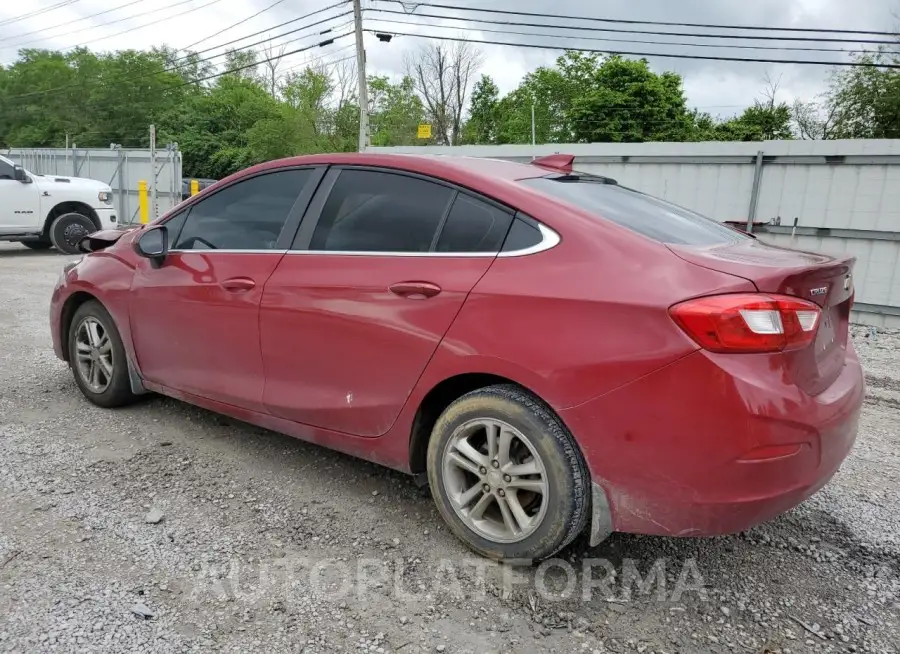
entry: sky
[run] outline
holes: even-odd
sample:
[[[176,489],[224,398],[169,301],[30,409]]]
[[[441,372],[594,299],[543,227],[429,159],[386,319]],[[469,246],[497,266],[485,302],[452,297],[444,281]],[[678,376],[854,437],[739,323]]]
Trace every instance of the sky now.
[[[523,75],[541,65],[551,65],[564,47],[629,51],[646,54],[655,72],[669,70],[682,74],[689,105],[722,117],[736,114],[764,93],[767,78],[778,82],[778,101],[812,100],[827,89],[831,66],[693,60],[654,56],[663,53],[753,58],[846,61],[852,56],[846,52],[817,52],[783,50],[791,47],[853,50],[874,45],[726,39],[699,39],[693,35],[723,30],[588,22],[584,17],[794,28],[829,28],[900,32],[900,0],[592,0],[425,0],[419,3],[390,0],[363,0],[365,28],[385,32],[433,35],[543,45],[552,49],[479,45],[484,61],[481,72],[491,75],[503,93],[516,87]],[[318,43],[314,33],[331,27],[334,37],[353,31],[350,0],[58,0],[24,0],[0,3],[0,64],[11,64],[19,47],[66,49],[81,45],[100,51],[165,45],[202,51],[203,57],[213,57],[228,47],[242,47],[265,39],[290,51]],[[365,43],[368,74],[403,75],[405,57],[427,42],[424,38],[397,35],[387,44],[366,32]],[[284,57],[281,72],[309,63],[326,63],[356,56],[352,34],[327,45]],[[485,8],[582,17],[579,21],[470,11]],[[477,22],[477,18],[503,22],[588,26],[591,30],[566,30]],[[615,33],[605,29],[683,32],[689,36]],[[333,4],[339,6],[281,27],[276,26]],[[840,39],[885,37],[816,34]],[[780,35],[784,33],[743,31],[737,34]],[[429,17],[421,14],[463,17],[457,20]],[[735,45],[775,48],[770,50],[744,49]],[[525,32],[530,34],[495,33],[488,30]],[[665,45],[622,41],[662,41]],[[377,10],[410,13],[386,14]]]

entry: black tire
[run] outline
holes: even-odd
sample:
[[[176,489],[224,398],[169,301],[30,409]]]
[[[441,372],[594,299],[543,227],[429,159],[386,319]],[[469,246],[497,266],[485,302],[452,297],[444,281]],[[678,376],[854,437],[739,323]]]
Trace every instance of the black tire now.
[[[39,240],[31,240],[21,241],[22,245],[23,245],[33,250],[46,250],[52,247],[52,243],[48,240],[41,239]]]
[[[100,302],[92,300],[79,305],[72,319],[67,337],[70,367],[77,385],[86,398],[95,405],[105,408],[112,408],[126,405],[135,401],[137,397],[131,390],[126,353],[118,330],[110,314]],[[76,339],[79,329],[86,319],[92,319],[99,323],[111,344],[112,373],[106,388],[100,392],[91,389],[79,368]]]
[[[96,226],[89,216],[74,212],[64,214],[54,219],[49,230],[49,237],[54,247],[59,251],[66,254],[78,254],[77,242],[86,235],[97,231]]]
[[[428,479],[433,497],[442,516],[456,536],[477,553],[494,560],[505,561],[536,562],[550,557],[568,545],[586,528],[590,510],[590,476],[582,454],[572,436],[561,421],[545,403],[523,389],[513,385],[497,385],[470,392],[453,402],[438,419],[431,435],[427,455]],[[516,542],[500,542],[484,537],[466,524],[453,508],[445,488],[443,458],[449,442],[456,430],[474,419],[490,419],[503,421],[526,435],[541,459],[546,472],[548,496],[543,499],[547,504],[542,520],[531,534]]]

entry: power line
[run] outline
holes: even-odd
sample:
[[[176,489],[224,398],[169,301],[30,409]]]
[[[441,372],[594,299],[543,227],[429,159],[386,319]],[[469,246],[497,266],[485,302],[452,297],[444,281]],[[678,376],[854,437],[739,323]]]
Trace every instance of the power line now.
[[[180,0],[178,1],[146,12],[135,14],[131,16],[70,31],[64,35],[67,36],[123,22],[169,9],[195,1],[196,0]],[[152,25],[178,16],[172,16],[157,21],[143,24],[135,28],[131,28],[125,31],[103,37],[96,39],[92,39],[90,43],[110,38]],[[47,38],[54,38],[61,35],[55,35],[50,37],[34,39],[20,43],[14,43],[9,45],[17,48],[47,40]],[[221,0],[215,0],[199,7],[192,8],[180,13],[179,16],[198,10],[215,3]],[[69,49],[81,46],[87,43],[68,47]]]
[[[57,24],[52,26],[15,35],[7,38],[17,40],[25,36],[53,30],[60,27],[67,27],[74,23],[98,17],[105,14],[114,12],[141,2],[143,0],[132,0],[125,4],[73,20]],[[16,44],[10,44],[10,47],[15,47]]]
[[[345,4],[345,0],[343,0],[329,5],[320,9],[313,11],[301,16],[283,22],[268,28],[231,40],[231,41],[207,48],[194,53],[192,54],[202,54],[209,51],[225,47],[264,33],[305,19],[324,12],[341,6]],[[102,40],[142,29],[147,26],[156,23],[149,23],[105,37],[93,41]],[[189,60],[190,55],[186,55],[186,56],[175,59],[174,62]],[[187,12],[184,12],[180,15],[203,8],[209,5],[202,5],[202,6],[192,9]],[[336,18],[348,15],[352,12],[348,12],[332,17]],[[272,38],[279,38],[282,36],[293,33],[290,31]],[[194,0],[182,0],[175,5],[193,1]],[[302,27],[292,31],[295,32],[304,29],[306,27]],[[253,47],[252,46],[244,46],[235,49],[239,50],[247,47]],[[69,49],[83,45],[88,45],[87,43],[76,46],[71,46]],[[221,1],[222,0],[214,0],[210,4]],[[179,48],[182,50],[186,50],[188,48]],[[159,23],[163,21],[155,21]],[[174,5],[169,5],[168,8]],[[170,70],[177,70],[174,68]],[[168,20],[168,18],[162,20]]]
[[[53,5],[8,19],[0,20],[0,26],[3,26],[34,17],[73,4],[80,0],[64,0]]]
[[[572,51],[596,53],[605,53],[624,56],[653,57],[702,60],[746,62],[747,63],[770,63],[808,65],[819,65],[843,67],[867,67],[873,64],[857,61],[841,62],[814,60],[800,60],[732,57],[726,56],[635,52],[627,51],[599,50],[595,48],[584,48],[523,43],[515,43],[486,40],[477,40],[458,37],[451,37],[428,34],[421,34],[398,32],[391,33],[398,36],[407,36],[415,38],[430,38],[438,40],[464,42],[478,44],[561,51]],[[878,68],[900,69],[900,64],[878,64]],[[364,31],[376,33],[372,28]]]
[[[259,45],[270,43],[276,39],[323,24],[347,16],[353,12],[347,11],[286,32],[252,43],[234,49],[235,52],[249,49]],[[345,28],[350,22],[344,22],[339,25],[328,28],[312,34],[303,35],[278,45],[282,45],[313,36],[322,36],[330,33],[334,30]],[[193,62],[187,60],[186,64],[208,62],[213,59],[228,54],[228,50]],[[179,64],[152,74],[158,74],[169,72],[175,72],[184,67],[184,64]],[[324,38],[319,45],[326,45],[338,37]],[[223,47],[219,45],[192,54],[200,54]],[[243,40],[249,37],[242,37],[225,45]],[[174,61],[189,59],[189,57],[183,57]],[[280,57],[287,56],[291,53],[283,53]]]
[[[106,83],[110,84],[128,79],[134,81],[170,72],[177,72],[184,68],[185,63],[195,64],[206,63],[214,59],[228,54],[228,52],[221,53],[191,62],[186,61],[190,57],[184,57],[174,60],[180,63],[161,70],[130,78],[125,76],[110,80]],[[342,14],[335,15],[266,39],[237,48],[236,51],[244,50],[296,32],[306,30],[312,27],[346,16],[352,12],[347,11]],[[79,83],[32,92],[13,96],[7,96],[8,100],[37,96],[42,96],[52,93],[80,87]],[[242,37],[232,42],[217,46],[213,46],[193,54],[198,54],[220,48],[231,43],[245,39],[249,37]],[[330,32],[332,27],[314,34],[304,35],[292,40],[298,40],[312,36],[318,36]],[[200,79],[188,83],[197,83],[204,80]],[[338,37],[323,40],[322,44],[329,40],[333,40]],[[325,10],[319,10],[308,15],[319,13]],[[291,53],[284,53],[283,57]],[[259,65],[258,62],[252,65]]]
[[[493,24],[523,27],[538,27],[581,31],[666,36],[739,40],[768,41],[833,42],[831,43],[897,45],[897,40],[850,39],[827,37],[814,38],[810,37],[772,36],[708,33],[678,32],[666,32],[647,30],[589,27],[585,25],[549,25],[545,23],[529,23],[518,21],[487,19],[421,13],[411,14],[403,11],[380,9],[370,9],[366,11],[409,16],[417,16],[450,20],[463,20]],[[544,18],[557,18],[573,20],[594,20],[588,17],[582,18],[549,14],[545,15],[522,12],[514,12],[499,10],[479,10],[487,12],[533,16]],[[442,7],[445,5],[428,5],[427,6]]]
[[[162,91],[162,93],[168,93],[179,88],[196,84],[205,81],[258,66],[257,62],[233,68],[226,71],[205,76],[198,79],[185,82],[168,88]],[[285,53],[281,56],[288,56],[301,53],[317,47],[322,47],[323,43],[315,43]],[[353,31],[338,35],[328,40],[328,44],[343,38],[353,35]]]
[[[778,51],[792,51],[825,52],[852,54],[866,53],[872,51],[863,49],[813,48],[808,47],[739,45],[710,43],[697,43],[662,41],[622,39],[610,37],[585,37],[579,36],[578,38],[589,41],[627,43],[638,44],[672,46],[761,50]],[[541,37],[560,37],[560,34],[527,32],[476,27],[469,28],[484,33],[491,33]],[[423,22],[395,20],[376,17],[372,19],[383,23],[413,25],[443,29],[457,29],[456,27]],[[441,17],[469,23],[474,22],[492,22],[476,19]],[[546,25],[546,28],[566,27]]]
[[[282,71],[282,74],[289,73],[301,68],[307,68],[312,67],[313,64],[337,53],[355,47],[355,44],[348,44],[329,53],[294,65]],[[333,65],[351,59],[355,59],[355,55],[345,57],[324,63],[325,66]]]
[[[199,44],[247,22],[270,10],[285,1],[283,0],[277,0],[263,9],[231,25],[216,32],[193,43],[180,49],[184,50],[188,50]]]
[[[266,29],[261,30],[225,43],[220,44],[192,53],[195,54],[200,54],[228,46],[258,35],[265,33],[282,26],[302,20],[344,4],[343,2],[338,2],[321,9],[311,12],[302,16]],[[241,50],[268,42],[274,39],[278,38],[322,24],[332,20],[350,15],[353,12],[349,10],[321,20],[283,33],[275,36],[270,36],[262,40],[249,45],[241,46],[235,50]],[[327,29],[319,33],[326,33]],[[179,59],[187,59],[187,56]]]
[[[618,19],[595,17],[562,15],[506,10],[502,10],[424,2],[415,2],[416,6],[423,6],[455,10],[496,13],[510,15],[528,16],[546,18],[555,18],[592,21],[605,23],[643,25],[671,26],[716,29],[750,30],[780,32],[824,33],[845,34],[859,34],[879,36],[887,36],[900,38],[900,33],[862,30],[819,28],[798,28],[749,25],[692,23],[626,19]],[[403,0],[388,0],[404,5]]]
[[[126,34],[143,29],[150,26],[168,21],[216,4],[223,0],[212,0],[205,4],[186,10],[176,15],[166,17],[112,34],[92,39],[88,42],[73,45],[58,51],[64,52],[88,45],[92,45],[97,42]],[[178,4],[183,4],[194,0],[183,0],[165,8],[170,8]],[[19,47],[26,44],[18,44]]]

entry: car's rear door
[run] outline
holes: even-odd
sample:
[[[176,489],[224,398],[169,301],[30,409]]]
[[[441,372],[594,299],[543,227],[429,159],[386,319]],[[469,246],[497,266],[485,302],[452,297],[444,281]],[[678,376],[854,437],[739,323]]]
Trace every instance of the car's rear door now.
[[[259,306],[265,284],[286,251],[324,169],[307,167],[275,170],[239,180],[192,204],[164,224],[169,228],[171,250],[159,267],[141,259],[133,279],[129,305],[133,338],[140,371],[148,381],[232,405],[263,412],[262,397],[264,378],[259,343]]]
[[[334,167],[326,175],[292,246],[267,283],[260,309],[260,338],[266,374],[264,404],[273,414],[302,423],[355,435],[373,437],[385,433],[392,425],[435,350],[476,283],[490,267],[507,233],[513,215],[506,208],[440,181],[400,172],[360,167]]]

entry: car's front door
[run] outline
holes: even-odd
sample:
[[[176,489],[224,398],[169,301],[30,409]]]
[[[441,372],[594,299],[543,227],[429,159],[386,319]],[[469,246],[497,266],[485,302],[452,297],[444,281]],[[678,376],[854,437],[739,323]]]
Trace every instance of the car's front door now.
[[[502,207],[434,180],[382,170],[349,167],[332,169],[324,179],[292,247],[267,283],[260,308],[260,338],[266,373],[264,402],[269,412],[294,421],[349,434],[372,437],[385,433],[394,422],[427,364],[475,284],[490,267],[510,226],[511,213]]]
[[[44,219],[40,215],[40,194],[30,175],[28,183],[17,181],[14,177],[14,168],[13,163],[4,158],[0,157],[0,233],[28,233],[38,231],[42,225]]]
[[[259,345],[258,312],[264,286],[287,249],[314,190],[324,171],[319,168],[281,169],[242,179],[202,199],[168,221],[171,250],[158,268],[143,259],[133,278],[130,300],[130,321],[138,365],[144,378],[172,389],[261,412],[264,377]]]

